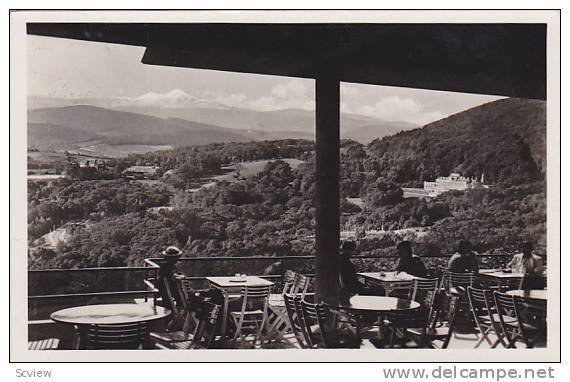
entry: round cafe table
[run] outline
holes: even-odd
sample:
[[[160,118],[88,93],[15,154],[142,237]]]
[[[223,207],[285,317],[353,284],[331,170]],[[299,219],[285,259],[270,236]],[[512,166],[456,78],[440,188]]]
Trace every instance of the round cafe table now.
[[[355,316],[357,326],[356,330],[357,336],[357,341],[360,342],[360,319],[359,315],[364,313],[374,313],[378,314],[379,321],[380,326],[382,321],[381,317],[386,313],[392,311],[401,311],[414,310],[420,308],[420,304],[416,301],[386,296],[368,296],[356,295],[351,297],[347,300],[336,305],[337,309],[352,312]],[[379,327],[378,338],[378,346],[381,346],[382,340],[382,327]]]
[[[547,290],[541,290],[535,289],[537,290],[511,290],[506,292],[506,294],[525,298],[540,300],[547,300]]]
[[[152,303],[139,304],[129,303],[123,304],[106,304],[79,306],[60,310],[52,313],[50,317],[54,321],[66,324],[75,325],[78,332],[75,340],[74,347],[76,349],[82,348],[85,343],[86,335],[86,328],[90,325],[113,325],[130,324],[154,321],[167,317],[171,314],[170,310]]]
[[[410,300],[393,297],[383,296],[366,296],[357,295],[350,297],[348,301],[342,302],[337,306],[340,309],[363,312],[379,312],[411,310],[419,308],[421,306],[418,302]]]

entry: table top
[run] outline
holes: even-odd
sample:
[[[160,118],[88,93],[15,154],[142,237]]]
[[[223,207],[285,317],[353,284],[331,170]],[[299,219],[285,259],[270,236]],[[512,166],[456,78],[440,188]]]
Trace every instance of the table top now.
[[[369,272],[359,273],[357,274],[367,278],[373,279],[378,281],[395,283],[396,282],[410,282],[416,279],[422,279],[422,278],[409,274],[405,272],[400,272],[396,273],[394,270],[390,272]]]
[[[515,278],[519,279],[524,277],[524,273],[520,272],[504,272],[503,270],[497,269],[481,269],[480,271],[479,269],[479,274],[484,276],[496,278],[501,279],[510,279]]]
[[[547,294],[548,296],[547,290],[511,290],[506,292],[506,294],[527,298],[545,300],[547,300]]]
[[[79,306],[65,309],[57,311],[51,314],[51,319],[55,321],[69,324],[82,325],[97,324],[104,325],[127,324],[157,320],[169,316],[171,313],[169,309],[149,303],[139,304],[127,303],[125,304],[106,304]]]
[[[393,297],[381,296],[366,296],[356,295],[351,297],[347,303],[342,303],[338,305],[338,308],[362,311],[370,311],[379,312],[399,310],[411,310],[419,308],[421,306],[418,302],[410,300]]]
[[[238,280],[233,276],[228,277],[205,277],[208,281],[222,288],[231,288],[247,286],[271,286],[275,284],[270,281],[264,279],[257,276],[246,276],[244,280]]]

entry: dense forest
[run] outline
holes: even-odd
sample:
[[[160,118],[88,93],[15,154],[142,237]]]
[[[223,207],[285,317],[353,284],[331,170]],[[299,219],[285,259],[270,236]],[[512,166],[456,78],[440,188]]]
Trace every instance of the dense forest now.
[[[314,215],[314,142],[305,140],[281,140],[257,142],[213,144],[135,155],[111,161],[104,168],[88,169],[66,163],[66,178],[48,183],[29,182],[29,265],[31,269],[137,265],[146,257],[156,256],[167,245],[178,245],[187,257],[308,255],[313,253]],[[545,192],[546,150],[545,102],[516,99],[504,99],[463,112],[423,127],[373,141],[366,146],[350,140],[341,141],[341,228],[359,227],[363,230],[386,230],[385,235],[359,237],[360,253],[381,256],[394,252],[395,244],[404,237],[414,239],[419,254],[447,254],[454,251],[457,240],[465,238],[473,242],[478,252],[513,252],[522,238],[531,238],[545,246],[546,199]],[[447,192],[434,199],[403,199],[401,187],[422,185],[423,181],[446,175],[453,171],[466,176],[484,176],[490,188]],[[259,173],[231,181],[222,181],[189,193],[189,188],[203,185],[212,176],[222,174],[227,164],[271,159]],[[158,167],[157,179],[149,181],[123,179],[123,170],[132,165],[153,165]],[[69,238],[52,247],[45,245],[43,236],[57,228],[68,230]],[[423,226],[424,235],[416,235],[413,230],[400,234],[393,231]],[[295,158],[305,162],[295,169],[282,159]],[[361,206],[351,203],[349,198],[361,198]]]

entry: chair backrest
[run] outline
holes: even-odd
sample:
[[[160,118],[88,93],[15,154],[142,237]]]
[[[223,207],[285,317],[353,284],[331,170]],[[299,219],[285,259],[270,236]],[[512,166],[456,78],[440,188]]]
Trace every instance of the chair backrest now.
[[[321,303],[317,304],[310,303],[301,299],[300,304],[302,313],[301,318],[302,326],[306,341],[311,348],[316,347],[321,347],[326,348],[331,347],[332,344],[327,339],[326,332],[327,334],[327,321],[330,316],[327,306]]]
[[[142,323],[120,325],[89,325],[87,333],[87,347],[93,349],[135,349],[147,347],[149,336],[149,325],[144,322]]]
[[[411,328],[427,328],[429,319],[429,312],[423,309],[413,309],[411,310],[394,310],[386,312],[385,316],[388,320],[393,328],[404,328],[402,329]]]
[[[409,299],[420,302],[424,302],[425,300],[424,298],[427,292],[432,291],[434,292],[433,296],[435,296],[436,290],[437,292],[439,281],[436,277],[431,279],[414,279],[413,286],[409,293],[408,298]],[[421,293],[425,291],[426,293]]]
[[[312,346],[310,335],[307,331],[305,318],[304,317],[302,304],[303,298],[299,295],[294,295],[293,301],[295,309],[300,325],[302,334],[307,348],[311,348]]]
[[[267,313],[267,309],[269,296],[270,292],[270,286],[243,286],[241,289],[242,306],[241,311],[242,315],[247,310],[256,308],[263,309],[264,313]]]
[[[473,318],[481,333],[486,333],[485,329],[492,328],[500,341],[505,347],[504,334],[501,328],[500,323],[496,321],[495,314],[496,310],[495,303],[493,296],[493,291],[468,287],[467,293]],[[486,316],[489,321],[480,319]]]
[[[472,312],[479,315],[482,313],[488,313],[492,311],[494,307],[494,303],[491,290],[473,288],[471,286],[467,288],[467,293],[471,308]]]
[[[508,317],[516,317],[514,297],[510,295],[496,291],[493,292],[493,297],[495,304],[495,306],[501,322],[503,324],[503,316]]]
[[[413,290],[414,283],[413,279],[409,281],[402,281],[395,283],[391,285],[390,290],[389,296],[394,297],[408,299],[410,295],[411,295]]]
[[[510,346],[514,347],[514,336],[513,334],[515,330],[521,332],[522,330],[519,319],[518,320],[517,310],[515,306],[514,296],[509,295],[498,291],[494,291],[493,296],[498,317],[502,333],[505,334]]]
[[[186,316],[186,306],[188,295],[187,291],[183,285],[183,279],[173,276],[165,276],[159,277],[158,286],[162,299],[162,305],[166,307],[172,311],[168,325],[169,330],[177,330],[182,326]]]
[[[290,291],[290,293],[297,295],[298,293],[303,299],[306,294],[309,287],[310,281],[311,283],[311,278],[307,276],[297,273],[296,275],[294,284]]]
[[[243,286],[241,289],[241,295],[242,297],[253,298],[267,298],[270,293],[270,286]]]
[[[458,273],[460,272],[445,271],[443,274],[439,289],[450,293],[451,288],[463,287],[466,288],[474,285],[475,278],[475,272]]]
[[[518,296],[514,296],[513,299],[516,316],[518,317],[520,325],[521,333],[526,340],[532,339],[534,336],[531,332],[541,328],[545,335],[546,333],[546,316],[547,304],[546,300],[532,299]]]
[[[307,343],[304,336],[301,320],[302,311],[300,309],[300,305],[301,297],[288,294],[283,294],[285,305],[289,319],[293,332],[298,343],[301,348],[308,348]],[[297,299],[299,308],[296,307],[295,299]]]
[[[297,273],[289,269],[285,273],[283,277],[283,287],[282,294],[290,293],[293,286],[294,286],[296,278]]]
[[[211,348],[215,340],[217,323],[220,316],[222,308],[221,305],[211,303],[206,301],[202,301],[197,308],[195,314],[198,321],[192,340],[192,348]]]

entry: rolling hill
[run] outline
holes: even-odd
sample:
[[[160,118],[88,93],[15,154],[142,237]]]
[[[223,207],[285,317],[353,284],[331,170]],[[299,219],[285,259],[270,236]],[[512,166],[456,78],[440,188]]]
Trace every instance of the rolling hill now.
[[[463,175],[480,177],[484,173],[486,182],[492,183],[535,180],[543,178],[546,173],[546,103],[542,101],[510,98],[492,102],[461,112],[414,130],[404,131],[383,139],[373,141],[367,148],[370,164],[376,172],[397,183],[421,186],[423,180],[432,180],[439,176],[447,175],[451,172],[458,172]]]
[[[87,142],[112,145],[136,144],[141,145],[169,145],[173,146],[198,145],[216,142],[244,142],[250,139],[236,131],[231,129],[172,118],[166,119],[84,105],[53,108],[36,109],[28,111],[28,135],[35,147],[40,149],[52,146],[58,141],[60,147],[83,145]]]
[[[306,138],[314,138],[315,120],[315,115],[313,111],[294,109],[288,109],[269,111],[262,111],[229,106],[215,101],[196,98],[180,90],[174,90],[168,93],[149,93],[137,98],[112,98],[108,99],[96,98],[73,99],[40,97],[32,96],[28,98],[28,109],[34,111],[49,108],[59,108],[88,105],[106,109],[165,119],[175,118],[206,125],[246,131],[246,137],[252,137],[263,136],[257,139]],[[355,114],[341,113],[340,124],[343,137],[352,138],[365,144],[374,138],[392,134],[397,131],[418,127],[406,122],[390,122]]]
[[[419,127],[411,123],[403,122],[386,122],[384,123],[361,126],[348,131],[341,131],[341,138],[348,138],[364,144],[368,144],[375,139],[380,138],[398,133],[402,131],[410,130]]]

